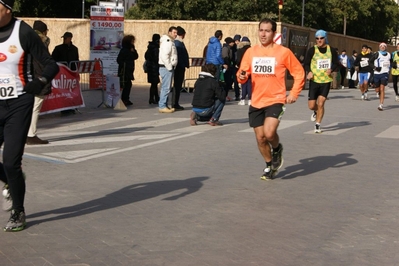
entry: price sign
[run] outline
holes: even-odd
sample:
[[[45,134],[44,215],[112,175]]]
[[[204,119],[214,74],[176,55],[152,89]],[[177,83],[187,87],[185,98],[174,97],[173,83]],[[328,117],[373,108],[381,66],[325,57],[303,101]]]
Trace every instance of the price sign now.
[[[123,22],[119,21],[101,21],[97,20],[93,21],[92,19],[91,24],[91,29],[94,30],[110,30],[123,31]]]

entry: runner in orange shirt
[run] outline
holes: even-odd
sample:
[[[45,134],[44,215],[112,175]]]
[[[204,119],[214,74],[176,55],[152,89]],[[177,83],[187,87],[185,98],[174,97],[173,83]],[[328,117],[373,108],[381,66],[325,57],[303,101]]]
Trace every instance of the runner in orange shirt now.
[[[242,84],[246,82],[249,76],[251,76],[253,89],[249,111],[249,123],[254,129],[258,147],[261,154],[266,162],[266,166],[261,177],[262,180],[272,180],[277,172],[283,166],[283,159],[282,155],[283,147],[280,142],[277,130],[280,121],[285,110],[285,103],[290,104],[296,102],[298,96],[303,88],[305,79],[305,73],[303,67],[293,53],[287,48],[273,42],[276,33],[277,25],[273,20],[267,19],[262,19],[259,24],[258,34],[260,43],[248,49],[245,53],[237,73],[238,82]],[[294,78],[294,84],[288,96],[286,96],[285,73],[287,69]]]

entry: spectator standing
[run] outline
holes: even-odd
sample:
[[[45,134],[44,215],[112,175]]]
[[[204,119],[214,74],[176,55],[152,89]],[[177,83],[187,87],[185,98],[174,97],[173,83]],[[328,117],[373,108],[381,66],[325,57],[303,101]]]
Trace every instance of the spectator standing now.
[[[68,66],[71,70],[76,70],[78,65],[74,64],[69,64],[74,61],[79,61],[79,53],[78,49],[72,42],[73,34],[70,32],[65,32],[63,36],[60,38],[63,38],[63,43],[55,47],[52,53],[52,56],[56,62],[59,62],[64,64]],[[65,110],[61,111],[61,115],[66,115],[75,114],[75,110],[73,109],[68,109],[70,110]]]
[[[2,193],[4,197],[3,200],[3,209],[8,203],[11,206],[5,210],[11,211],[9,220],[2,230],[8,232],[14,232],[23,230],[26,226],[26,220],[24,204],[26,186],[21,166],[25,143],[31,120],[34,100],[34,94],[39,94],[43,89],[55,76],[59,72],[59,67],[51,56],[38,35],[28,24],[14,17],[12,11],[14,4],[14,0],[0,0],[0,50],[7,60],[0,61],[0,80],[7,80],[7,94],[0,96],[0,138],[0,146],[3,146],[2,156],[3,160],[0,164],[0,180],[5,183]],[[31,56],[38,61],[44,67],[41,76],[32,78],[31,71]]]
[[[149,104],[158,104],[159,100],[158,87],[158,83],[160,82],[159,73],[159,54],[160,34],[153,34],[152,39],[147,46],[147,50],[145,54],[145,58],[147,66],[147,82],[151,84],[150,86],[149,99]]]
[[[354,65],[357,55],[357,54],[356,50],[353,50],[352,55],[349,59],[350,71],[350,79],[348,81],[348,87],[351,88],[356,88],[355,84],[357,75],[357,73],[355,69],[355,65]]]
[[[182,89],[182,86],[184,79],[186,68],[189,69],[189,56],[187,50],[183,41],[187,32],[182,27],[178,26],[177,29],[177,36],[175,40],[175,44],[177,52],[178,57],[178,61],[176,67],[174,71],[174,83],[173,87],[174,91],[173,108],[176,110],[184,110],[184,107],[180,106],[179,102],[180,98],[180,93]]]
[[[176,110],[173,108],[168,108],[167,103],[173,77],[174,69],[178,62],[178,57],[177,52],[174,41],[177,36],[177,28],[173,26],[169,28],[167,35],[163,35],[160,40],[159,61],[159,72],[162,81],[161,86],[161,90],[160,99],[158,104],[160,113],[172,113]]]
[[[236,74],[238,69],[237,62],[236,64],[237,58],[237,54],[238,46],[240,43],[241,39],[241,35],[237,34],[233,37],[235,43],[233,47],[232,48],[233,54],[233,58],[234,66],[232,75],[233,77],[233,86],[235,94],[235,100],[238,101],[241,99],[240,93],[240,89]]]
[[[274,38],[277,30],[277,23],[270,19],[262,19],[259,24],[258,29],[259,44],[251,47],[246,51],[244,55],[237,73],[238,81],[242,84],[246,82],[250,75],[252,79],[253,90],[251,106],[249,108],[249,124],[254,130],[257,142],[258,148],[265,162],[266,166],[260,180],[272,180],[277,172],[283,165],[283,159],[282,155],[283,149],[277,130],[285,110],[285,104],[295,103],[304,85],[304,78],[305,74],[301,64],[291,50],[274,42]],[[286,85],[285,82],[286,70],[293,76],[294,84],[287,97]]]
[[[248,79],[245,83],[241,84],[241,97],[239,102],[238,105],[245,105],[245,100],[248,95],[248,105],[251,105],[252,88],[252,84],[251,77],[248,77]],[[248,37],[244,36],[245,37],[242,37],[241,41],[238,45],[237,53],[237,57],[236,64],[239,68],[241,64],[242,59],[247,49],[251,47],[251,45],[250,41]]]
[[[340,81],[341,89],[343,89],[345,88],[344,84],[347,73],[347,69],[350,68],[350,62],[348,57],[346,53],[346,51],[345,49],[341,51],[341,55],[339,55],[340,67],[339,69],[341,78]]]
[[[47,84],[40,93],[41,94],[35,95],[32,116],[30,127],[28,132],[26,144],[33,145],[48,144],[49,142],[48,140],[44,140],[40,139],[37,135],[37,125],[39,117],[40,110],[43,104],[44,99],[46,95],[51,93],[51,83]],[[50,43],[50,39],[51,38],[47,37],[48,29],[46,24],[40,20],[36,20],[33,25],[33,28],[40,38],[47,49]],[[34,77],[41,77],[44,67],[37,59],[33,59],[34,73]]]
[[[223,37],[223,34],[221,30],[217,30],[214,35],[214,36],[210,38],[206,49],[206,64],[213,64],[216,66],[217,70],[214,76],[218,81],[220,77],[220,72],[222,68],[227,69],[228,66],[224,64],[224,61],[222,57],[222,45],[220,42]]]
[[[55,47],[52,53],[52,57],[53,57],[55,61],[63,63],[67,65],[72,70],[76,70],[76,64],[74,64],[70,65],[70,62],[75,61],[79,61],[79,53],[78,49],[72,42],[73,34],[70,32],[65,32],[63,36],[60,38],[63,38],[63,43]]]
[[[135,36],[131,35],[125,35],[122,40],[122,48],[119,53],[117,58],[118,68],[118,74],[120,81],[120,86],[122,89],[121,99],[125,106],[130,106],[134,104],[130,100],[130,95],[132,84],[132,80],[134,80],[135,60],[137,60],[139,56],[137,51],[135,48]]]
[[[224,76],[226,95],[227,96],[229,91],[232,89],[233,81],[233,73],[235,73],[235,63],[233,60],[233,52],[232,48],[235,44],[234,39],[230,37],[226,37],[228,38],[225,38],[225,42],[222,49],[222,56],[224,63],[227,67]]]

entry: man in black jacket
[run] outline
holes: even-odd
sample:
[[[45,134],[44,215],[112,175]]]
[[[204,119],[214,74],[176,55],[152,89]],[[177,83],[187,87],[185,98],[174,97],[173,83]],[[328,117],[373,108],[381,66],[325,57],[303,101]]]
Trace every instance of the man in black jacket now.
[[[54,49],[52,53],[52,56],[56,62],[60,62],[66,65],[72,70],[76,70],[77,66],[76,64],[71,64],[70,66],[70,62],[77,61],[79,61],[79,54],[78,49],[74,44],[73,46],[72,40],[73,34],[70,32],[65,32],[63,36],[60,38],[63,38],[63,44],[57,45]],[[75,114],[75,110],[73,109],[68,109],[70,110],[65,110],[61,111],[61,115],[66,115]]]
[[[190,124],[193,126],[197,125],[197,121],[207,121],[212,126],[221,126],[222,124],[219,120],[220,117],[225,104],[226,92],[216,79],[215,80],[214,76],[217,70],[215,65],[211,64],[207,64],[202,66],[200,74],[199,72],[199,77],[194,86],[194,94],[192,102],[193,110],[190,116]]]

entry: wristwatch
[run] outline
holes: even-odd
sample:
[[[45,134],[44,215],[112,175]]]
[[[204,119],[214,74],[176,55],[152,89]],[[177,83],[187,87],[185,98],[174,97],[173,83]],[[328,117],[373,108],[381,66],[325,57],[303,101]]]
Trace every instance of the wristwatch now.
[[[38,78],[40,82],[41,81],[43,84],[47,84],[48,83],[46,78],[44,77],[40,77]]]

